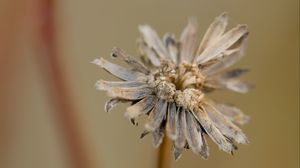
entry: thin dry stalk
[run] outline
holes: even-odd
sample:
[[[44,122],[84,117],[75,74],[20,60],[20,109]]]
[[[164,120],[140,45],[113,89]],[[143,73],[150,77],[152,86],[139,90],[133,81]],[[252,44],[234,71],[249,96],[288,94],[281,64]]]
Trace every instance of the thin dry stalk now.
[[[36,29],[37,35],[37,41],[39,44],[40,53],[39,51],[38,59],[45,83],[48,88],[49,94],[52,100],[55,107],[55,114],[56,116],[63,135],[67,144],[67,149],[69,157],[70,157],[71,167],[78,168],[88,168],[92,167],[91,161],[87,154],[87,150],[86,146],[83,142],[78,123],[78,119],[76,116],[76,111],[72,100],[70,94],[68,85],[66,82],[66,78],[63,71],[56,44],[57,39],[56,38],[54,12],[55,0],[32,0],[31,3],[34,15],[31,15],[32,22],[35,27],[32,29]]]
[[[159,149],[157,161],[157,168],[170,168],[171,166],[171,156],[170,152],[171,144],[169,139],[165,137],[164,139],[163,137],[163,141]]]

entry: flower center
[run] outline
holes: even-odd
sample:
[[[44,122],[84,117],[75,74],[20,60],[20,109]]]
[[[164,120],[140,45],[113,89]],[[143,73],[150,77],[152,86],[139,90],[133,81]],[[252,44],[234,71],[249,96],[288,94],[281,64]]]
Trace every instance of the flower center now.
[[[156,95],[161,99],[165,99],[171,102],[175,101],[178,106],[183,106],[187,108],[192,108],[196,104],[202,99],[204,95],[201,91],[201,87],[203,86],[204,78],[199,69],[196,65],[189,64],[183,63],[179,65],[176,65],[170,61],[166,60],[162,60],[161,65],[158,71],[154,75],[154,83]]]

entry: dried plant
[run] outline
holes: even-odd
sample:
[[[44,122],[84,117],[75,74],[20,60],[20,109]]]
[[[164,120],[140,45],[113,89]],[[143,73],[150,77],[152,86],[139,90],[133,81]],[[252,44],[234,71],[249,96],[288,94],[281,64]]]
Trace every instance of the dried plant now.
[[[243,93],[247,92],[251,85],[236,78],[249,70],[241,69],[225,70],[243,56],[246,41],[248,34],[248,30],[246,25],[238,25],[225,33],[228,18],[226,12],[216,18],[208,29],[198,48],[196,48],[197,24],[195,19],[190,19],[182,33],[179,40],[175,39],[173,34],[167,33],[161,40],[155,31],[149,25],[141,25],[139,28],[142,38],[138,41],[141,57],[141,62],[128,55],[122,50],[118,48],[114,48],[112,52],[112,56],[123,60],[131,67],[125,68],[112,63],[102,58],[92,61],[113,75],[124,81],[108,81],[100,80],[96,83],[97,89],[107,91],[108,95],[112,97],[105,105],[105,111],[109,111],[117,104],[121,102],[131,102],[131,106],[126,109],[125,116],[135,124],[137,117],[143,114],[148,115],[147,122],[142,137],[149,133],[153,134],[153,143],[156,148],[160,145],[165,133],[173,143],[173,151],[176,161],[181,155],[183,148],[191,149],[196,154],[200,154],[203,158],[207,159],[209,154],[206,138],[207,134],[220,149],[231,154],[237,148],[235,143],[247,144],[248,140],[240,128],[237,127],[234,123],[242,125],[248,121],[249,117],[245,115],[237,108],[227,104],[219,103],[206,97],[209,92],[219,89],[227,89]]]

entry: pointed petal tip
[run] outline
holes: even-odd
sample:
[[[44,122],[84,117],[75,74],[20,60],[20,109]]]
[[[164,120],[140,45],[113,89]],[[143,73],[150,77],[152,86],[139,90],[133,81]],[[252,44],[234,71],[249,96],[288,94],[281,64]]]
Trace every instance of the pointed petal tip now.
[[[150,26],[146,24],[141,24],[137,26],[139,27],[138,28],[140,32],[144,32],[146,29],[150,29]]]
[[[248,25],[244,24],[240,24],[236,26],[238,27],[237,28],[240,30],[246,32],[244,33],[248,33]]]
[[[188,24],[189,24],[197,26],[198,24],[197,18],[194,16],[190,16],[188,19]]]
[[[145,128],[147,131],[151,131],[151,132],[155,131],[155,128],[151,125],[148,123],[145,124]]]
[[[97,58],[92,61],[90,63],[94,64],[99,65],[100,59]]]
[[[101,57],[99,58],[97,58],[90,62],[90,63],[95,64],[101,67],[102,68],[103,67],[103,63],[105,60]]]
[[[221,13],[220,17],[228,17],[228,12],[227,11],[223,11],[225,12]]]
[[[178,161],[181,157],[181,152],[177,151],[174,151],[174,157],[175,161]]]
[[[96,89],[99,90],[104,90],[104,86],[102,85],[104,85],[103,80],[99,79],[101,80],[98,80],[95,84]]]

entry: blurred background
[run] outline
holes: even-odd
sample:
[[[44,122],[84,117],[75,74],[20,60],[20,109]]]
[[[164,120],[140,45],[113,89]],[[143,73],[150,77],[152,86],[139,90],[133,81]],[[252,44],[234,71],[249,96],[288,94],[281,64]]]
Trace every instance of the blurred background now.
[[[125,1],[107,0],[70,1],[46,0],[0,0],[0,168],[7,168],[120,168],[151,168],[156,166],[158,149],[153,149],[150,136],[140,141],[139,136],[143,129],[142,124],[135,128],[123,115],[125,105],[119,106],[108,115],[102,108],[107,97],[104,92],[95,91],[94,83],[100,78],[111,79],[110,75],[89,62],[100,56],[109,59],[112,47],[117,46],[122,48],[132,55],[137,55],[136,39],[139,35],[137,25],[145,23],[152,25],[160,35],[168,31],[173,32],[178,36],[185,25],[189,16],[197,17],[200,27],[199,38],[201,38],[206,29],[214,18],[225,10],[230,16],[230,27],[240,23],[248,23],[250,34],[246,56],[235,67],[248,67],[253,70],[243,78],[255,83],[257,88],[245,95],[226,92],[220,92],[212,95],[215,99],[234,103],[252,118],[251,122],[242,128],[250,140],[250,145],[239,146],[239,150],[232,156],[218,150],[210,140],[210,159],[204,160],[188,151],[184,152],[182,158],[176,162],[172,160],[171,167],[178,168],[186,167],[227,168],[295,168],[299,166],[299,0],[257,0],[247,1],[229,0],[225,1],[207,0],[154,0],[150,1],[140,0]]]

